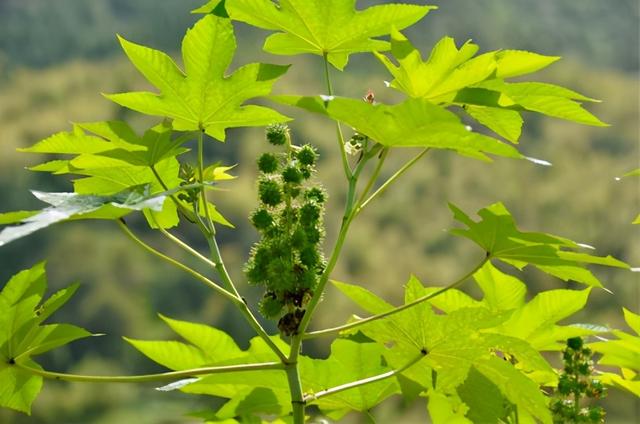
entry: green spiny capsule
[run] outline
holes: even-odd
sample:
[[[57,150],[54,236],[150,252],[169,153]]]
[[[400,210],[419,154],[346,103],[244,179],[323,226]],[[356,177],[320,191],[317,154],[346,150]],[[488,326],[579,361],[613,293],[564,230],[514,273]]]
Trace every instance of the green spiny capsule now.
[[[312,187],[306,191],[304,195],[305,199],[312,201],[314,201],[320,204],[324,203],[326,200],[326,193],[321,188],[317,187]]]
[[[268,142],[274,145],[284,145],[286,142],[288,134],[288,126],[285,124],[271,124],[266,129],[266,137]]]
[[[306,166],[301,166],[300,169],[299,169],[303,179],[306,180],[307,180],[311,177],[312,173],[312,171],[310,167]]]
[[[281,312],[284,305],[272,292],[268,292],[264,296],[259,305],[260,310],[263,315],[268,318],[273,318],[278,316]]]
[[[305,227],[305,234],[308,242],[314,244],[318,243],[320,240],[322,236],[322,234],[320,230],[314,226],[309,226],[311,227]]]
[[[300,259],[301,263],[310,269],[315,268],[320,261],[320,256],[315,246],[309,246],[305,248],[300,252]]]
[[[299,184],[302,180],[303,176],[298,168],[291,166],[287,166],[282,173],[282,177],[284,182],[294,184]]]
[[[583,347],[583,343],[582,338],[578,337],[573,337],[575,338],[569,338],[567,341],[567,346],[574,350],[579,350]]]
[[[255,228],[261,231],[265,231],[269,229],[274,223],[273,218],[269,212],[265,209],[259,209],[253,213],[251,217],[251,220]]]
[[[319,206],[314,203],[305,203],[300,209],[300,221],[303,225],[308,226],[314,226],[319,222],[320,216],[321,211]]]
[[[302,165],[309,166],[313,166],[316,160],[317,154],[315,150],[312,146],[308,145],[304,145],[297,153],[297,158]]]
[[[277,171],[279,166],[279,163],[277,158],[274,154],[270,153],[265,153],[260,156],[257,163],[259,171],[266,174],[273,173]]]
[[[276,181],[264,179],[259,182],[259,195],[260,199],[265,205],[272,206],[276,206],[281,203],[282,199],[282,193],[279,185]]]

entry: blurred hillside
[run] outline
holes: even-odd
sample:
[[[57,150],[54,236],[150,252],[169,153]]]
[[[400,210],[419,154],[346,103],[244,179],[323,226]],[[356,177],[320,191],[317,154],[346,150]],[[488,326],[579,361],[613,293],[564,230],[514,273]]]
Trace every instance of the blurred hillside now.
[[[619,0],[612,4],[595,0],[567,1],[545,0],[434,0],[440,7],[407,33],[425,52],[443,35],[452,35],[460,42],[472,37],[482,49],[517,48],[562,55],[566,58],[539,76],[540,80],[553,81],[604,101],[590,109],[613,127],[601,129],[527,116],[520,147],[527,155],[552,161],[553,168],[502,159],[488,165],[446,152],[430,153],[389,192],[380,198],[356,221],[334,278],[362,284],[395,302],[411,272],[427,284],[443,284],[459,276],[481,254],[474,246],[445,232],[454,225],[446,205],[450,201],[471,212],[496,201],[504,201],[523,229],[553,232],[597,247],[600,254],[612,254],[636,266],[640,264],[640,228],[629,225],[640,209],[640,192],[637,180],[614,181],[616,177],[640,165],[639,136],[640,99],[638,51],[639,13],[636,0]],[[141,129],[152,123],[103,99],[100,94],[148,87],[120,52],[114,34],[119,32],[134,41],[175,52],[184,31],[197,18],[187,12],[202,1],[155,0],[0,0],[0,212],[40,207],[27,190],[63,191],[71,188],[64,178],[56,179],[22,169],[43,158],[15,152],[55,132],[69,129],[69,122],[128,119]],[[51,291],[78,280],[82,285],[78,296],[55,317],[106,334],[54,352],[43,363],[49,369],[92,374],[144,373],[158,370],[120,338],[173,338],[156,317],[156,313],[209,323],[235,334],[242,346],[251,334],[241,317],[201,286],[141,251],[120,233],[113,223],[81,223],[61,224],[0,249],[0,283],[19,270],[48,258]],[[211,399],[155,392],[152,386],[112,386],[47,383],[30,418],[0,410],[0,423],[186,423],[183,413],[211,406]],[[225,184],[214,200],[237,228],[220,230],[229,270],[238,281],[244,281],[241,268],[256,234],[245,219],[255,205],[255,155],[266,148],[260,129],[231,131],[227,144],[209,143],[209,160],[235,164],[238,179]],[[321,148],[320,177],[330,193],[326,246],[332,247],[345,190],[339,174],[332,130],[326,133],[327,121],[285,111],[298,119],[291,126],[297,142],[313,142]],[[278,92],[322,93],[323,89],[318,58],[274,58],[259,51],[264,33],[239,24],[238,64],[259,59],[295,65],[277,87]],[[613,294],[595,291],[582,321],[620,325],[620,306],[640,311],[640,280],[626,271],[595,270]],[[381,102],[394,99],[382,82],[389,77],[382,66],[368,56],[355,56],[345,74],[334,73],[336,89],[342,95],[361,96],[371,88]],[[611,393],[607,409],[610,423],[628,423],[640,418],[639,405],[629,396]],[[319,328],[344,321],[350,313],[348,302],[329,290],[315,325]],[[374,412],[380,421],[424,422],[424,410],[391,403]],[[523,275],[532,291],[567,285],[535,271]],[[382,172],[389,176],[413,151],[393,153]],[[186,259],[181,252],[152,234],[144,238],[174,256]],[[190,228],[181,228],[181,235],[206,251],[201,239]],[[259,294],[243,287],[253,305]],[[317,354],[327,353],[323,346],[311,346]],[[359,1],[362,6],[379,2]]]

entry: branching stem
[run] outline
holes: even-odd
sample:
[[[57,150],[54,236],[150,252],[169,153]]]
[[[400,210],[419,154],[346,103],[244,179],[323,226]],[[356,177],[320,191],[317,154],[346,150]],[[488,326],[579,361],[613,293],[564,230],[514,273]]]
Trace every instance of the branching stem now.
[[[345,142],[340,123],[336,121],[337,140],[339,145],[339,149],[344,172],[346,177],[350,179],[352,172],[348,159],[345,147]],[[323,54],[323,58],[325,78],[328,94],[329,96],[333,96],[333,89],[330,76],[330,72],[328,59],[327,54]]]
[[[343,325],[327,329],[306,333],[303,337],[304,340],[337,334],[343,331],[351,329],[376,320],[382,319],[405,310],[441,295],[449,290],[457,287],[464,283],[469,278],[479,271],[490,258],[487,256],[470,271],[449,285],[444,287],[437,291],[421,297],[403,305],[397,307],[385,312],[378,314],[353,322]]]
[[[104,376],[82,375],[71,374],[47,371],[21,365],[17,363],[12,365],[22,370],[45,378],[68,381],[83,382],[106,383],[128,383],[155,382],[204,375],[234,372],[284,369],[284,365],[280,362],[264,362],[266,363],[245,364],[214,367],[207,367],[153,374],[125,376]]]
[[[341,385],[311,394],[305,395],[305,401],[309,402],[337,393],[350,389],[381,381],[392,377],[401,373],[415,364],[425,356],[425,353],[421,353],[399,369],[394,370],[374,376]]]
[[[376,191],[360,204],[355,213],[356,215],[360,213],[373,199],[382,193],[394,182],[417,162],[421,158],[431,149],[427,147],[407,162],[377,189]]]

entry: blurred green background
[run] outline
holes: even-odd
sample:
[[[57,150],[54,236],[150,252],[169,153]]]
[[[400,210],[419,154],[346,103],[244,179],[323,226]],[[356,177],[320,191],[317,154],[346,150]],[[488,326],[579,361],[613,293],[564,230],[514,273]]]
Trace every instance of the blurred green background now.
[[[471,37],[484,51],[502,48],[528,49],[565,58],[538,76],[603,100],[590,109],[613,126],[605,130],[526,115],[521,147],[524,154],[553,162],[553,168],[503,159],[488,165],[446,152],[430,153],[389,192],[380,198],[356,221],[334,278],[361,284],[395,302],[400,302],[401,288],[412,272],[426,284],[444,284],[465,272],[482,252],[466,241],[453,238],[445,231],[453,225],[447,201],[473,212],[496,201],[504,201],[523,229],[553,232],[597,247],[599,254],[611,254],[636,266],[640,265],[640,227],[629,224],[640,209],[639,180],[614,178],[640,165],[639,140],[639,8],[637,0],[606,2],[595,0],[433,0],[440,8],[408,31],[409,37],[426,52],[443,34],[453,36],[460,43]],[[114,34],[175,53],[184,32],[197,18],[187,12],[203,1],[191,0],[0,0],[0,212],[41,207],[27,190],[70,191],[69,181],[27,171],[23,168],[44,158],[15,152],[55,132],[69,129],[69,122],[127,119],[140,128],[152,123],[103,99],[100,94],[148,87],[120,52]],[[78,280],[83,285],[75,299],[53,318],[108,335],[78,342],[41,358],[44,368],[77,373],[110,374],[154,372],[160,370],[123,341],[122,336],[151,339],[172,337],[155,314],[206,322],[231,332],[243,347],[252,334],[240,315],[198,283],[141,251],[120,233],[114,223],[84,222],[59,225],[0,249],[0,280],[47,258],[51,291]],[[47,381],[30,417],[0,410],[0,423],[189,423],[184,413],[217,405],[211,398],[157,392],[149,385],[70,384]],[[255,155],[266,148],[260,129],[231,131],[226,144],[208,144],[208,159],[235,165],[236,180],[224,184],[225,191],[216,192],[214,201],[237,229],[219,231],[228,267],[254,306],[260,292],[245,287],[241,268],[256,237],[246,218],[255,205]],[[296,141],[317,143],[322,155],[319,176],[331,194],[327,215],[327,247],[334,241],[345,191],[334,146],[333,131],[322,118],[300,116],[291,126]],[[324,92],[319,57],[271,57],[259,50],[265,33],[238,24],[239,49],[235,65],[260,60],[295,65],[276,87],[277,92],[315,94]],[[597,274],[613,294],[595,290],[587,310],[575,320],[622,327],[620,307],[640,311],[640,283],[638,275],[619,270],[596,269]],[[382,82],[389,77],[383,67],[369,56],[354,56],[344,74],[334,73],[336,92],[341,95],[362,96],[371,88],[380,102],[395,98]],[[425,406],[391,401],[372,411],[379,422],[426,422]],[[613,391],[605,405],[611,424],[640,421],[640,404],[629,395]],[[317,328],[344,322],[351,311],[349,303],[330,288],[314,323]],[[523,275],[532,292],[568,284],[530,270]],[[382,174],[389,175],[413,152],[393,152]],[[184,255],[148,231],[145,239],[178,258]],[[181,235],[203,249],[203,242],[190,228],[180,228]],[[306,348],[317,355],[327,354],[327,345],[319,344]],[[382,1],[358,1],[360,7]]]

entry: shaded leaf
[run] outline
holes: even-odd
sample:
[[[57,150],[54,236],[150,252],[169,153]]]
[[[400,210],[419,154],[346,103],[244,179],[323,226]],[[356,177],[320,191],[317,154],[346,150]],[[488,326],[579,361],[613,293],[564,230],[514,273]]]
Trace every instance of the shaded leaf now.
[[[157,210],[161,209],[165,199],[165,195],[149,195],[149,186],[145,185],[126,190],[111,196],[82,195],[75,193],[48,193],[33,191],[32,193],[40,200],[50,204],[50,206],[29,217],[23,219],[21,225],[4,228],[0,233],[0,246],[56,223],[71,219],[90,219],[94,218],[107,219],[118,219],[133,210],[142,210],[147,208]]]

